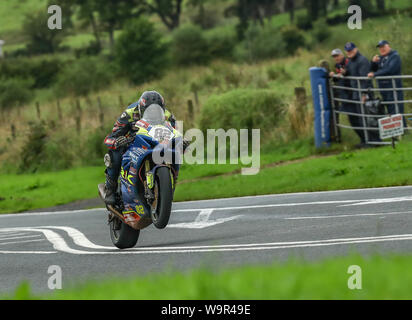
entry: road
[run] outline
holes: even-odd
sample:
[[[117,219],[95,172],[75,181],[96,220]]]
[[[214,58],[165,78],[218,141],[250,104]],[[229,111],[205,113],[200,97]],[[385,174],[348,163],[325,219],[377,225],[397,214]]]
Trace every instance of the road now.
[[[55,265],[62,267],[63,287],[89,279],[97,280],[109,276],[121,276],[174,270],[185,271],[201,266],[215,270],[223,267],[256,264],[264,264],[296,257],[313,260],[356,252],[366,255],[376,253],[412,253],[412,187],[389,188],[289,194],[174,203],[170,225],[164,230],[157,230],[152,226],[142,231],[136,248],[122,251],[113,247],[109,234],[106,211],[102,209],[75,211],[31,213],[0,215],[0,293],[10,292],[23,280],[29,280],[34,292],[47,292],[48,266]]]

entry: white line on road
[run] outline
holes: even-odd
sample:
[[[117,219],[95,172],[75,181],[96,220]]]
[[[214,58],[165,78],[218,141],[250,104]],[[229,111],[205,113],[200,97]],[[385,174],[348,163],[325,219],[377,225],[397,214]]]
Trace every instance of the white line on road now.
[[[338,218],[353,217],[374,216],[396,215],[407,214],[411,214],[412,212],[412,211],[406,211],[404,212],[396,212],[378,213],[374,213],[354,214],[344,214],[330,215],[310,216],[295,217],[283,218],[285,220],[300,220],[321,219]]]
[[[0,238],[0,244],[2,240],[12,240],[16,239],[31,238],[37,238],[41,236],[42,235],[29,235],[31,236],[26,236],[12,237],[4,238]]]
[[[264,250],[303,248],[338,245],[374,243],[379,242],[406,241],[412,240],[412,234],[396,235],[354,238],[329,239],[304,241],[282,242],[243,244],[217,245],[177,247],[137,248],[120,251],[110,247],[105,247],[96,245],[91,242],[79,231],[73,228],[65,227],[36,227],[34,228],[20,228],[21,230],[30,231],[35,231],[43,233],[47,239],[52,243],[55,250],[66,253],[80,255],[105,255],[128,254],[149,254],[172,253],[192,253],[215,252],[255,251]],[[110,251],[89,251],[70,248],[64,239],[55,232],[45,228],[53,228],[65,230],[71,236],[75,235],[74,241],[77,245],[92,249],[110,249]],[[0,251],[0,253],[8,253],[5,251]],[[14,251],[11,253],[18,253]]]
[[[45,239],[39,239],[37,240],[32,240],[16,241],[8,242],[0,243],[0,245],[15,244],[23,243],[36,242],[45,241]]]

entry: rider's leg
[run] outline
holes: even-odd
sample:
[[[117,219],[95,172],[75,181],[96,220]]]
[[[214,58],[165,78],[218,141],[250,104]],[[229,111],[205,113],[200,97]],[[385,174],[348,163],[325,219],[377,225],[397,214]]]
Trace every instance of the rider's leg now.
[[[105,191],[106,191],[105,198],[105,202],[112,205],[116,203],[115,194],[117,189],[118,183],[118,179],[120,172],[121,168],[122,156],[123,152],[119,150],[114,151],[110,151],[111,159],[112,163],[110,168],[107,168],[106,172],[106,176]]]

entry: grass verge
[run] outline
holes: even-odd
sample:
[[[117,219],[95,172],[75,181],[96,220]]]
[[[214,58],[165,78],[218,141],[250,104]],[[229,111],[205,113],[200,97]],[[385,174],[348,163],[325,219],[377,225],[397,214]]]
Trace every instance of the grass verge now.
[[[247,176],[238,174],[239,165],[207,165],[187,166],[181,171],[180,182],[176,190],[175,201],[181,201],[280,193],[320,191],[378,187],[399,186],[412,184],[412,176],[409,171],[412,166],[412,159],[410,155],[412,148],[412,142],[403,140],[394,151],[391,147],[386,147],[349,152],[344,152],[338,155],[331,155],[307,158],[311,153],[310,149],[303,144],[299,147],[295,145],[286,150],[281,148],[276,151],[262,155],[262,163],[263,167],[257,175]],[[104,180],[103,167],[86,167],[57,172],[43,173],[31,175],[0,175],[0,213],[15,212],[47,207],[97,197],[96,185]]]
[[[215,272],[206,269],[193,271],[187,274],[177,273],[171,273],[129,278],[113,278],[97,282],[89,282],[59,291],[49,295],[37,296],[33,295],[28,284],[24,283],[17,288],[15,294],[9,299],[79,299],[83,300],[106,299],[159,299],[164,300],[175,299],[179,300],[228,299],[366,299],[412,299],[412,274],[409,269],[412,264],[412,256],[377,256],[366,258],[356,255],[352,255],[347,257],[335,258],[313,263],[297,260],[292,260],[282,264],[276,263],[266,266],[251,266]],[[361,282],[349,278],[354,274],[348,274],[348,267],[357,264],[361,269]],[[360,284],[362,289],[349,290],[348,282]]]

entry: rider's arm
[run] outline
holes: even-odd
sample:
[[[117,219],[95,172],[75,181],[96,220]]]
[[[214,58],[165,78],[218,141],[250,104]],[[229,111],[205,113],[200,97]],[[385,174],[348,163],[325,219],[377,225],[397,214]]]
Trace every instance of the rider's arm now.
[[[170,111],[166,109],[165,112],[165,114],[166,120],[170,122],[173,128],[176,128],[176,120],[174,116]]]
[[[117,120],[113,128],[112,133],[105,137],[104,144],[110,149],[115,150],[116,148],[116,139],[120,137],[125,136],[130,132],[131,128],[131,121],[130,123],[131,116],[126,112],[124,112]]]

